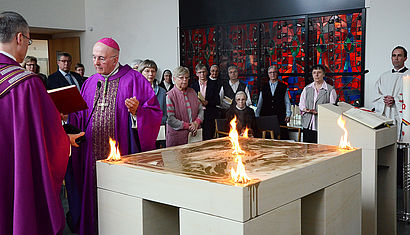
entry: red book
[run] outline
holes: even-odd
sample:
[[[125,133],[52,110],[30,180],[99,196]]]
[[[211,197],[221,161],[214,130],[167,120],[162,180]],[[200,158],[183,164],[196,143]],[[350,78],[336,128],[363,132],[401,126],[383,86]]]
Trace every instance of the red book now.
[[[86,103],[82,97],[79,91],[75,85],[71,85],[69,86],[63,87],[50,90],[48,90],[48,92],[55,105],[60,113],[67,114],[83,110],[88,108],[87,104]]]

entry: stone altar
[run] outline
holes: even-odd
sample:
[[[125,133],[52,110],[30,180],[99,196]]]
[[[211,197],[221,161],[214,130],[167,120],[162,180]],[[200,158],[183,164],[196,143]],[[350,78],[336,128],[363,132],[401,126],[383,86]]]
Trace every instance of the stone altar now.
[[[361,174],[361,149],[341,150],[337,146],[309,144],[250,138],[240,138],[240,145],[246,153],[243,159],[247,174],[253,180],[246,184],[238,184],[232,181],[229,176],[230,167],[234,165],[231,144],[227,137],[202,142],[125,156],[118,162],[108,162],[104,160],[97,162],[98,211],[100,234],[268,234],[301,234],[302,230],[304,234],[360,234],[361,228]]]

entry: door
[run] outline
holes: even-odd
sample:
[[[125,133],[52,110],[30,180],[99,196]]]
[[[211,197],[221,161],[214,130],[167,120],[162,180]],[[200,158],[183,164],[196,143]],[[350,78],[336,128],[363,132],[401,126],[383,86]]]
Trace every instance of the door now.
[[[48,47],[49,59],[49,73],[51,74],[57,71],[58,70],[57,63],[57,54],[61,52],[68,52],[72,57],[72,62],[71,71],[74,71],[74,68],[75,64],[81,62],[80,49],[80,38],[78,37],[68,37],[70,38],[49,39]]]

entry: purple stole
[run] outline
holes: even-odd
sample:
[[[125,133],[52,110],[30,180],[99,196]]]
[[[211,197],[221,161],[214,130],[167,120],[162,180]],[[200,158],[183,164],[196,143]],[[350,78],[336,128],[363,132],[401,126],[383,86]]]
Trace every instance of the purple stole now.
[[[0,64],[0,98],[3,96],[14,87],[18,85],[21,81],[22,82],[30,77],[36,75],[31,72],[24,69],[18,65],[6,65],[2,64],[1,66]]]
[[[0,234],[12,234],[16,235],[31,234],[35,235],[46,234],[62,234],[65,226],[65,219],[59,195],[67,164],[70,148],[69,140],[61,124],[60,116],[53,102],[47,93],[40,77],[20,67],[17,62],[5,55],[0,53],[0,106],[3,110],[0,116],[0,140],[1,146],[0,159],[2,163],[0,167]]]

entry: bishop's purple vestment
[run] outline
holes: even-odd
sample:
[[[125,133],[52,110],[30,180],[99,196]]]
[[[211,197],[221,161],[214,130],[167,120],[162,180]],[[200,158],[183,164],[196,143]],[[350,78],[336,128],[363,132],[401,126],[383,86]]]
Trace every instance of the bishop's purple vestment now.
[[[73,225],[81,234],[88,235],[96,234],[96,198],[95,164],[96,160],[105,159],[109,153],[109,136],[117,141],[121,155],[135,153],[141,151],[155,150],[155,143],[161,122],[162,114],[158,101],[150,84],[141,74],[127,65],[123,66],[120,65],[117,73],[109,77],[107,83],[102,75],[96,74],[87,79],[82,88],[81,93],[89,108],[85,110],[70,116],[70,123],[83,130],[92,112],[93,104],[96,103],[96,108],[85,131],[86,140],[80,146],[79,151],[74,151],[67,170],[66,183],[68,187],[69,200],[73,221]],[[135,97],[140,102],[136,113],[137,121],[137,129],[131,128],[131,117],[125,105],[125,99]],[[96,87],[100,80],[101,88]]]
[[[59,194],[64,177],[70,150],[70,142],[62,127],[60,115],[48,94],[39,76],[25,70],[14,60],[0,53],[0,106],[2,110],[0,117],[0,141],[1,145],[0,156],[0,234],[28,235],[61,234],[65,226],[65,220]]]

